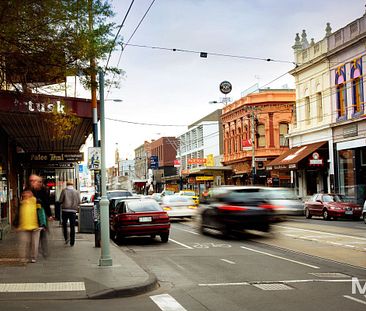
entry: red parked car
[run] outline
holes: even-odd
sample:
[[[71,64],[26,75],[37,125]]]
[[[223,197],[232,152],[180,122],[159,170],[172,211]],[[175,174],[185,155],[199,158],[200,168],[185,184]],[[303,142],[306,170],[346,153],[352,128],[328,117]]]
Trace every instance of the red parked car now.
[[[158,234],[160,237],[162,242],[168,242],[170,229],[170,222],[168,214],[160,206],[154,199],[131,199],[125,198],[116,205],[115,209],[110,211],[110,231],[112,239],[120,240],[125,237],[130,236],[149,236],[154,239]]]
[[[305,215],[308,219],[314,216],[322,216],[324,220],[328,220],[331,218],[336,219],[342,217],[347,218],[360,219],[362,212],[362,207],[354,203],[348,202],[344,196],[339,194],[314,194],[311,199],[305,202]]]

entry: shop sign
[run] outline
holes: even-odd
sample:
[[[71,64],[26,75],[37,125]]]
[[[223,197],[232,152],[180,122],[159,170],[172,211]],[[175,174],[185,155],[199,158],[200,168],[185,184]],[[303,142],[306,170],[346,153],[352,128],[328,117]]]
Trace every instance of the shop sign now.
[[[260,158],[255,158],[255,161],[258,162],[266,162],[267,160],[267,158],[262,158],[258,157]]]
[[[274,169],[288,169],[288,165],[276,165],[275,164]]]
[[[248,151],[252,150],[252,140],[250,139],[246,140],[243,140],[242,143],[242,150],[244,151]]]
[[[352,124],[343,128],[343,137],[345,138],[358,136],[358,128],[357,124]]]
[[[153,156],[150,157],[150,168],[153,169],[158,169],[159,165],[158,156],[153,155]]]
[[[213,181],[214,179],[214,177],[212,176],[197,176],[196,179],[196,181]]]
[[[288,167],[290,169],[296,169],[297,168],[297,164],[289,164]]]
[[[188,169],[183,169],[185,170],[181,170],[181,174],[185,175],[189,175],[190,174],[190,170]]]
[[[312,166],[322,166],[323,164],[323,159],[320,158],[320,155],[316,152],[314,152],[311,157],[310,159],[309,157],[309,165]]]
[[[30,153],[29,156],[29,160],[33,162],[76,162],[83,161],[84,159],[84,154],[82,153]]]
[[[180,161],[181,160],[175,159],[174,162],[174,167],[180,167],[181,166]]]
[[[272,166],[268,166],[267,165],[266,170],[272,170],[274,168]]]
[[[190,164],[204,164],[206,163],[206,159],[204,158],[191,158],[187,160],[187,163]]]

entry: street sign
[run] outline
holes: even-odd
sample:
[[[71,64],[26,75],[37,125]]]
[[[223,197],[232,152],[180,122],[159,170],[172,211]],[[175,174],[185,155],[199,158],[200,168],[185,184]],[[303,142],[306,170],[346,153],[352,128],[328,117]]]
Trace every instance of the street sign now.
[[[220,83],[220,90],[223,94],[227,94],[231,92],[232,90],[232,86],[230,82],[228,81],[224,81]]]

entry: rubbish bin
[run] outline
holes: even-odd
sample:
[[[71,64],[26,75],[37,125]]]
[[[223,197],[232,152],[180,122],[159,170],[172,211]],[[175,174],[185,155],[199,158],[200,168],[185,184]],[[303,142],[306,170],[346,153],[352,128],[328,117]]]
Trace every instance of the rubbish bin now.
[[[94,233],[94,219],[93,215],[94,209],[93,203],[84,203],[79,205],[78,226],[78,232],[83,233]]]

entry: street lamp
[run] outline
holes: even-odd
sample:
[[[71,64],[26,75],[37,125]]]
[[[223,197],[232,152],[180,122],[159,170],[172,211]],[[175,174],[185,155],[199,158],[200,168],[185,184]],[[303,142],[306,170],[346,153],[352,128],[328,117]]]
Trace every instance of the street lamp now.
[[[106,194],[106,178],[105,139],[105,118],[104,95],[104,72],[101,70],[99,70],[99,79],[100,101],[100,122],[101,136],[100,134],[101,142],[101,189],[100,212],[100,218],[101,240],[101,256],[99,260],[99,266],[112,266],[112,259],[110,255],[110,249],[109,216],[109,206],[108,200]]]

